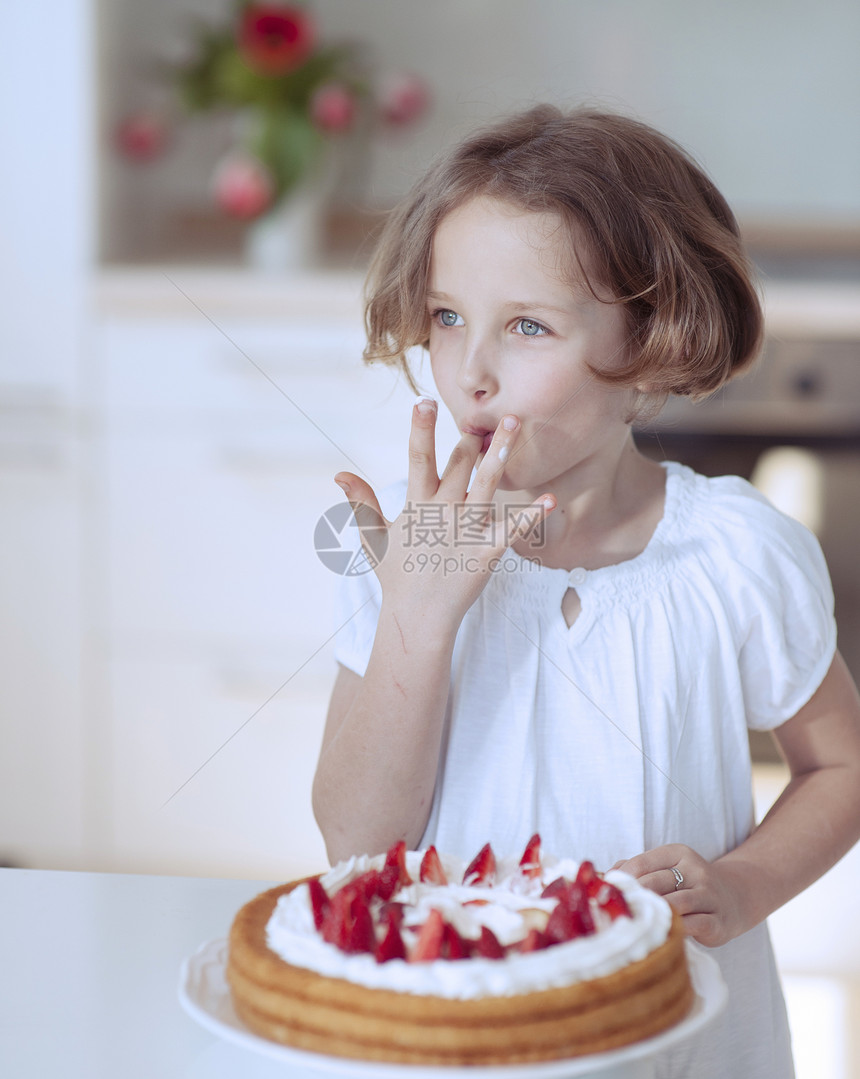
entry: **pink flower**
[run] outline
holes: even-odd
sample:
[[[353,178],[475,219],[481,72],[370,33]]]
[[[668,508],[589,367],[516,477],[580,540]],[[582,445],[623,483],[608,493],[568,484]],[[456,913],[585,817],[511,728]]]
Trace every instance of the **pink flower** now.
[[[246,154],[233,154],[223,160],[217,168],[213,178],[213,195],[218,206],[231,216],[245,220],[256,218],[271,206],[274,190],[273,180],[268,170],[258,159]]]
[[[393,126],[404,126],[413,122],[422,116],[429,106],[430,94],[426,83],[415,74],[401,73],[389,77],[382,85],[379,95],[378,102],[381,115],[384,121]]]
[[[310,103],[310,111],[313,122],[322,131],[333,134],[346,132],[352,126],[356,112],[356,100],[354,94],[344,85],[337,83],[329,83],[320,87],[314,94]]]
[[[285,74],[301,65],[311,52],[315,43],[316,29],[313,19],[303,7],[288,5],[252,3],[243,13],[238,35],[239,49],[248,65],[268,75]]]
[[[121,121],[115,132],[115,143],[122,154],[129,159],[140,163],[152,161],[161,156],[167,144],[167,127],[159,115],[149,111],[141,111],[130,115]]]

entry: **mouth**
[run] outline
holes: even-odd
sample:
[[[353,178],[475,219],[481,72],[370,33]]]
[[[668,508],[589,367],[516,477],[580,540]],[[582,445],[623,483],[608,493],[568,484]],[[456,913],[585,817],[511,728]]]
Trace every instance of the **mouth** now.
[[[492,441],[495,429],[490,429],[469,425],[462,426],[463,433],[480,436],[482,440],[481,453],[486,454]]]

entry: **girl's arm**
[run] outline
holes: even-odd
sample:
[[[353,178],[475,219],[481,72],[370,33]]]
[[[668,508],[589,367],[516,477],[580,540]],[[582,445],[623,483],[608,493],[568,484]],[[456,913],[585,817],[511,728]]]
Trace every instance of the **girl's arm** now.
[[[424,401],[415,405],[410,436],[407,508],[431,507],[434,524],[431,548],[420,547],[405,513],[387,526],[387,550],[376,570],[383,591],[380,615],[369,663],[363,677],[342,669],[334,687],[313,789],[313,807],[332,863],[353,854],[382,852],[402,837],[411,848],[418,844],[429,815],[439,760],[454,644],[462,619],[489,579],[491,561],[555,505],[551,498],[538,501],[511,532],[487,526],[485,544],[469,544],[468,566],[464,566],[454,542],[455,517],[462,506],[489,507],[504,468],[498,452],[513,447],[521,426],[513,416],[499,426],[469,489],[470,476],[481,450],[481,437],[464,434],[441,478],[437,474],[435,455],[435,404]],[[355,475],[341,474],[338,478],[356,512],[357,523],[379,527],[384,522],[373,490]]]
[[[688,933],[705,946],[718,946],[749,930],[820,877],[860,839],[860,696],[841,656],[837,653],[828,673],[812,698],[794,717],[773,731],[790,771],[791,780],[759,826],[740,846],[710,864],[685,845],[673,844],[654,849],[617,865],[666,898],[683,919]],[[676,890],[673,866],[684,876],[683,884]]]

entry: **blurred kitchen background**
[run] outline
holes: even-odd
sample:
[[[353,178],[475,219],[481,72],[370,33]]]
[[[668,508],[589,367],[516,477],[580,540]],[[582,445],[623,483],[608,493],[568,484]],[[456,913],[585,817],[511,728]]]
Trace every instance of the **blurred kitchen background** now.
[[[239,217],[272,191],[235,151],[249,127],[249,108],[183,113],[166,71],[191,57],[202,26],[226,26],[236,12],[231,0],[47,0],[0,6],[4,60],[0,68],[0,693],[0,861],[25,867],[284,879],[325,865],[325,851],[309,810],[310,783],[334,670],[332,597],[338,574],[318,556],[320,516],[343,501],[331,478],[341,467],[363,472],[379,487],[402,476],[411,393],[390,371],[362,368],[361,284],[374,229],[434,154],[481,121],[538,101],[600,104],[641,117],[678,139],[702,161],[735,208],[761,274],[768,324],[767,351],[757,371],[701,407],[672,404],[641,442],[655,455],[681,459],[708,473],[740,472],[816,531],[831,563],[843,653],[860,677],[860,10],[855,0],[605,0],[316,0],[306,8],[318,31],[317,48],[349,41],[357,47],[345,84],[362,93],[315,98],[315,122],[331,131],[317,167],[262,225]],[[801,1076],[856,1077],[860,928],[855,911],[860,859],[854,851],[820,883],[771,919],[797,1032]],[[768,738],[754,741],[760,811],[772,802],[785,775]]]

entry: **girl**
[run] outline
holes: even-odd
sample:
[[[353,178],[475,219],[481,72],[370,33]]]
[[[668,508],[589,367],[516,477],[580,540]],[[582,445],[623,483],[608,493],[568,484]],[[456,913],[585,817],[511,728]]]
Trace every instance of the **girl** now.
[[[815,539],[737,478],[706,479],[675,463],[656,464],[636,452],[630,422],[674,394],[701,397],[749,366],[761,345],[762,317],[731,211],[707,178],[676,145],[640,123],[614,115],[539,107],[467,140],[433,169],[389,221],[370,275],[368,356],[405,366],[407,348],[428,348],[436,388],[463,434],[440,478],[434,452],[435,401],[419,398],[411,422],[408,483],[383,497],[388,548],[374,574],[350,579],[338,652],[340,662],[313,790],[315,809],[332,861],[360,851],[381,852],[402,836],[413,848],[431,843],[467,858],[488,839],[498,851],[516,851],[538,830],[547,849],[621,867],[667,898],[695,940],[715,950],[731,995],[728,1009],[701,1037],[660,1059],[659,1075],[782,1079],[793,1074],[786,1018],[764,919],[828,869],[860,835],[860,702],[837,651],[828,574]],[[747,727],[773,730],[791,773],[786,790],[761,825],[754,828]],[[362,519],[379,524],[383,509],[372,489],[354,474],[336,477]]]

